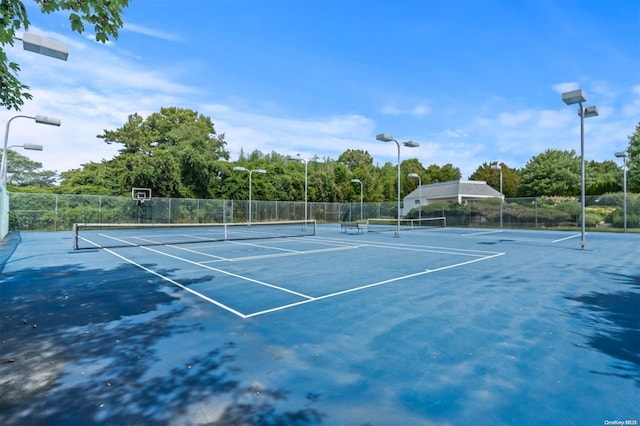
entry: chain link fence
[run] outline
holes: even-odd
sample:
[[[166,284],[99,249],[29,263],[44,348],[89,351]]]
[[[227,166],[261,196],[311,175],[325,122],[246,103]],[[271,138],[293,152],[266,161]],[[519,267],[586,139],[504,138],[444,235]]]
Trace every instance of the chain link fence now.
[[[143,202],[126,197],[50,194],[9,193],[9,231],[56,231],[71,230],[74,223],[229,223],[250,221],[265,221],[315,219],[320,223],[363,222],[368,218],[396,218],[397,202],[359,203],[336,203],[308,202],[268,201],[252,201],[250,208],[247,200],[224,200],[157,198]],[[433,203],[410,211],[407,218],[446,216],[448,226],[499,227],[501,222],[504,228],[555,229],[579,228],[581,209],[579,198],[568,197],[506,198],[502,203],[497,199],[471,201],[461,204],[450,202]],[[586,198],[585,217],[587,227],[621,229],[625,228],[624,199],[622,193]],[[640,229],[640,194],[627,194],[626,226],[630,229]]]

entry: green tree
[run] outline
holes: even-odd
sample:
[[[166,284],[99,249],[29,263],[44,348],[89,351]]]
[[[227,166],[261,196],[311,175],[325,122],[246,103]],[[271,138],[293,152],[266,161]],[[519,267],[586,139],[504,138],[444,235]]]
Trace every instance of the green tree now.
[[[585,193],[588,195],[599,195],[608,193],[621,191],[621,182],[620,178],[621,174],[621,170],[614,160],[606,160],[602,162],[592,161],[585,162]]]
[[[502,169],[503,178],[502,187],[502,191],[505,197],[512,198],[517,196],[517,191],[520,180],[520,176],[517,170],[509,167],[503,163],[498,164]],[[491,187],[499,191],[500,189],[500,171],[492,169],[492,164],[485,162],[474,171],[469,178],[473,180],[485,181]]]
[[[635,133],[629,136],[629,142],[627,150],[629,157],[627,160],[628,167],[627,184],[628,191],[631,192],[640,193],[640,121],[636,126]]]
[[[122,145],[118,155],[113,160],[90,164],[86,169],[63,174],[62,186],[67,188],[88,185],[93,188],[107,188],[115,195],[125,195],[133,187],[147,187],[152,189],[154,194],[160,197],[208,198],[220,194],[222,185],[221,174],[230,174],[230,170],[222,169],[219,159],[228,160],[229,154],[225,148],[224,134],[218,135],[210,118],[191,110],[171,107],[164,108],[144,119],[137,114],[130,115],[126,123],[117,130],[107,130],[99,137],[109,144],[117,143]]]
[[[116,178],[116,174],[113,167],[110,167],[113,160],[100,163],[92,162],[82,165],[82,169],[74,169],[67,171],[61,173],[61,184],[57,192],[72,194],[107,195],[127,195],[125,190],[120,188]]]
[[[580,160],[576,155],[574,150],[568,151],[554,150],[548,149],[543,153],[533,157],[520,172],[521,178],[518,188],[518,195],[525,197],[550,196],[573,196],[580,193]]]
[[[42,170],[42,163],[33,161],[26,157],[12,150],[8,150],[7,163],[7,184],[22,187],[38,187],[42,188],[54,186],[58,174],[54,171]]]
[[[18,77],[20,69],[19,64],[9,60],[4,49],[5,45],[13,45],[16,31],[22,30],[27,31],[30,24],[24,2],[20,0],[0,0],[0,20],[1,24],[0,31],[0,104],[8,109],[20,110],[25,100],[32,99],[32,95],[28,93],[29,87],[21,82]],[[95,33],[96,40],[104,43],[111,39],[117,39],[119,29],[123,24],[121,17],[122,10],[128,5],[129,0],[35,0],[38,4],[42,13],[49,13],[61,11],[68,11],[70,25],[72,30],[82,34],[85,30],[85,24],[92,26]]]
[[[423,178],[423,184],[428,184],[440,182],[444,182],[453,181],[461,179],[461,173],[459,168],[455,167],[452,164],[448,163],[443,166],[439,166],[435,164],[433,164],[427,167],[425,175]]]
[[[359,167],[369,167],[373,166],[373,159],[367,151],[361,150],[354,150],[348,149],[339,156],[337,161],[344,164],[351,169],[355,169]]]

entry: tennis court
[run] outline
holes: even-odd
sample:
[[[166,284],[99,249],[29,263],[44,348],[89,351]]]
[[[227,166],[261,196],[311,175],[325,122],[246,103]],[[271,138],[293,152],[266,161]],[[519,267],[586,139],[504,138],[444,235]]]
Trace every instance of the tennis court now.
[[[72,250],[75,238],[70,232],[13,234],[0,246],[2,329],[0,420],[5,424],[280,424],[284,425],[585,424],[640,420],[640,268],[640,236],[631,234],[588,233],[586,250],[580,250],[580,233],[443,227],[400,232],[400,239],[391,232],[342,233],[339,223],[306,227],[300,235],[268,239],[265,230],[235,238],[194,238],[191,230],[181,230],[182,241],[161,238],[149,229],[135,235],[85,236],[83,250]],[[99,238],[119,241],[107,247]]]

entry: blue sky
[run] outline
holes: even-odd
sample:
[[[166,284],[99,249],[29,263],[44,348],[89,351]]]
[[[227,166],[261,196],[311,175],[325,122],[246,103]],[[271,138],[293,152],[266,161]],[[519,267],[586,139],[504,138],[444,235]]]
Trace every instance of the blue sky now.
[[[65,62],[23,51],[19,42],[7,49],[9,59],[20,63],[22,81],[30,85],[34,99],[27,102],[20,113],[49,115],[63,120],[60,128],[38,125],[29,120],[12,121],[9,144],[43,143],[44,152],[20,151],[49,170],[66,171],[91,161],[113,158],[119,147],[106,144],[95,135],[121,127],[132,112],[146,116],[168,105],[193,109],[212,118],[217,132],[225,134],[232,161],[244,150],[336,158],[347,149],[366,149],[378,164],[397,163],[397,146],[376,141],[375,134],[388,132],[400,141],[412,139],[421,143],[418,149],[402,148],[401,159],[418,158],[424,166],[451,164],[460,168],[464,179],[484,162],[499,161],[517,169],[548,148],[580,151],[580,130],[576,107],[563,105],[560,92],[582,88],[588,97],[587,105],[597,105],[601,116],[585,120],[585,156],[587,160],[612,160],[614,152],[624,149],[640,118],[640,4],[635,0],[599,1],[538,1],[282,0],[132,0],[123,17],[125,24],[118,39],[105,45],[95,42],[92,33],[79,35],[71,31],[65,14],[42,15],[32,0],[27,0],[32,32],[70,45],[69,61]],[[16,111],[1,111],[0,122],[6,122]]]

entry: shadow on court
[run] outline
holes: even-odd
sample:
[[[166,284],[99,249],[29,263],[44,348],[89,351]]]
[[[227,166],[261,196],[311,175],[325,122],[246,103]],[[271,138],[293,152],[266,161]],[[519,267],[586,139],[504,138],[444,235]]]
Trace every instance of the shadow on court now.
[[[589,250],[581,251],[573,234],[542,231],[500,233],[460,228],[434,233],[404,233],[400,239],[384,233],[344,235],[336,224],[322,226],[315,237],[167,247],[72,251],[70,233],[13,233],[0,246],[0,425],[283,425],[424,425],[603,424],[617,420],[640,421],[640,270],[637,235],[589,234]],[[319,296],[310,301],[243,318],[220,306],[225,299],[243,306],[280,303],[282,289],[298,289],[302,294]],[[197,289],[209,298],[196,296]]]
[[[86,269],[70,264],[3,273],[1,281],[1,310],[0,420],[5,424],[113,425],[118,424],[172,424],[195,405],[214,398],[226,402],[219,406],[216,422],[207,422],[204,415],[202,423],[226,425],[274,424],[283,425],[309,425],[319,423],[324,415],[312,406],[319,396],[309,393],[304,406],[279,408],[289,399],[286,389],[257,387],[238,378],[241,369],[235,362],[236,344],[231,340],[204,353],[181,353],[181,347],[172,348],[174,352],[161,353],[162,341],[171,338],[179,343],[181,335],[202,330],[202,326],[191,315],[192,306],[180,303],[174,293],[180,291],[143,276],[139,269],[127,264],[113,269]]]
[[[569,299],[580,303],[578,310],[567,311],[567,313],[582,319],[588,324],[587,329],[592,332],[585,336],[588,346],[615,359],[613,367],[618,373],[595,371],[593,373],[608,375],[616,375],[622,378],[635,380],[637,386],[640,387],[640,324],[638,317],[640,306],[640,276],[632,276],[620,274],[611,274],[614,282],[620,285],[621,291],[604,293],[600,292],[591,292],[585,295],[569,297]]]

